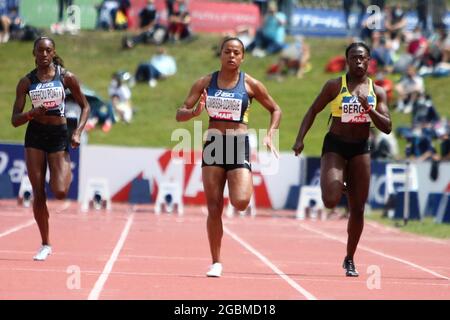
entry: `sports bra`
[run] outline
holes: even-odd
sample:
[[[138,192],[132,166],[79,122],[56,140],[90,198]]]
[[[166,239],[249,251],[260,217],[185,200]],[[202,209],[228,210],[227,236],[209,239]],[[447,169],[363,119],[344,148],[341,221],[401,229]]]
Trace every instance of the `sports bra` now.
[[[358,100],[356,96],[352,96],[348,89],[346,75],[343,75],[341,79],[341,86],[340,93],[330,102],[331,110],[331,115],[334,117],[341,117],[341,122],[348,123],[364,123],[371,122],[370,116],[366,113],[364,109]],[[368,102],[370,106],[375,110],[377,102],[376,94],[375,94],[372,80],[369,78],[369,88]]]
[[[50,115],[64,117],[65,107],[65,91],[61,76],[61,67],[57,64],[55,67],[55,76],[51,81],[43,82],[40,81],[37,76],[37,68],[30,72],[27,76],[31,83],[28,89],[28,94],[31,100],[33,108],[44,106],[47,110],[45,115]]]
[[[235,87],[230,89],[220,89],[217,82],[219,72],[217,71],[212,74],[212,77],[210,83],[207,89],[206,108],[211,122],[212,121],[227,121],[247,124],[249,113],[251,100],[245,87],[245,73],[240,71],[239,80]]]

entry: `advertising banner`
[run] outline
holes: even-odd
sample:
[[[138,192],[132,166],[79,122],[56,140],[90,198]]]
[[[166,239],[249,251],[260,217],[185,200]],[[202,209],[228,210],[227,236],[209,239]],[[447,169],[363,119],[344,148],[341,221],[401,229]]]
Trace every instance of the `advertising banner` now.
[[[17,196],[23,176],[27,175],[27,170],[25,160],[25,151],[23,145],[19,144],[12,144],[0,143],[0,174],[8,174],[13,185],[14,195]],[[79,149],[74,149],[70,148],[70,154],[73,178],[67,198],[75,200],[78,198],[79,165]],[[49,198],[54,198],[48,185],[49,179],[49,171],[47,168],[46,182],[47,194]]]

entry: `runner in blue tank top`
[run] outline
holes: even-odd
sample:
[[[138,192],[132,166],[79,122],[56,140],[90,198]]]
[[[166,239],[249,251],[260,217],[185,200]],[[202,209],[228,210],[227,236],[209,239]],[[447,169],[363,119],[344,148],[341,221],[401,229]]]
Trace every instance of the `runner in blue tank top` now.
[[[206,275],[212,277],[220,277],[222,273],[222,267],[220,254],[223,231],[222,222],[222,215],[224,199],[223,195],[225,183],[228,182],[229,196],[232,205],[238,210],[243,211],[247,208],[253,192],[252,176],[249,155],[249,143],[247,133],[247,126],[251,100],[255,98],[270,114],[270,123],[267,135],[264,139],[264,144],[277,155],[277,152],[272,142],[272,137],[279,125],[281,117],[281,109],[270,95],[263,84],[249,75],[240,71],[240,66],[244,59],[244,46],[238,38],[227,38],[221,44],[221,66],[220,70],[201,78],[194,83],[182,107],[178,108],[176,117],[177,121],[187,121],[200,115],[203,109],[207,110],[209,117],[208,137],[204,147],[202,161],[202,175],[208,210],[207,227],[212,263]]]
[[[28,122],[25,139],[25,152],[28,175],[33,189],[33,212],[41,234],[42,244],[33,260],[45,260],[51,252],[49,233],[49,213],[46,203],[45,180],[47,164],[50,172],[50,188],[57,199],[63,199],[67,195],[72,177],[71,164],[68,149],[70,144],[74,149],[80,145],[80,136],[88,117],[90,109],[88,102],[82,93],[77,77],[63,68],[63,62],[56,54],[54,41],[47,37],[41,37],[34,42],[33,53],[35,60],[36,68],[20,80],[17,86],[11,121],[15,128]],[[80,122],[70,138],[68,135],[67,123],[64,113],[65,88],[69,88],[75,100],[81,108]],[[32,105],[31,110],[24,112],[27,94],[29,95]]]

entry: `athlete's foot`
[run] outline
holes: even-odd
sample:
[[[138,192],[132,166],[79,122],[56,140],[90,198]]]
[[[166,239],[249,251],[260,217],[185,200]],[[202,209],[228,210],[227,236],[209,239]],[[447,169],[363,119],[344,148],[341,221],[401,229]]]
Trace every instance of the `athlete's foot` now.
[[[349,277],[358,277],[359,275],[359,274],[356,269],[353,259],[344,258],[343,267],[346,271],[346,276]]]
[[[223,268],[221,263],[215,263],[211,265],[208,272],[206,273],[207,277],[221,277],[222,272]]]
[[[52,253],[52,249],[51,246],[47,245],[42,245],[39,249],[37,253],[33,258],[36,261],[45,261],[48,256]]]

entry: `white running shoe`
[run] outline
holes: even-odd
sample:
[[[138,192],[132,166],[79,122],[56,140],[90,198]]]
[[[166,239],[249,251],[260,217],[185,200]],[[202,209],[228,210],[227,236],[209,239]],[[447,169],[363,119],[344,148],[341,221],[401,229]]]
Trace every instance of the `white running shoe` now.
[[[211,265],[208,272],[206,273],[207,277],[221,277],[222,272],[223,268],[221,263],[215,263]]]
[[[32,258],[36,261],[45,261],[48,256],[52,253],[52,249],[51,246],[47,245],[43,245],[39,248],[38,253]]]

